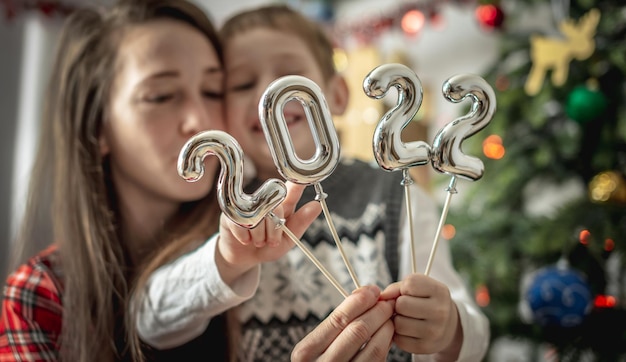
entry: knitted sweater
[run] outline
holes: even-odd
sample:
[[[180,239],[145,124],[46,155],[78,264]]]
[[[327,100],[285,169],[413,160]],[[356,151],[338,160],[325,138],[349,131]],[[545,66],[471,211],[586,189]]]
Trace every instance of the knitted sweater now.
[[[344,250],[362,285],[375,284],[383,289],[398,277],[398,230],[403,202],[403,188],[400,183],[400,173],[390,174],[359,161],[354,161],[348,164],[344,160],[329,178],[322,182],[323,190],[328,196],[326,202]],[[239,309],[239,319],[242,324],[242,340],[239,361],[287,361],[294,345],[319,324],[344,298],[298,248],[294,248],[278,261],[262,264],[259,286],[254,297],[243,303]],[[302,240],[318,259],[348,291],[355,288],[330,231],[325,217],[322,213],[306,231]],[[410,355],[395,348],[389,356],[388,361],[410,361]],[[299,202],[304,203],[315,199],[315,189],[308,186]],[[259,185],[253,183],[252,190]]]

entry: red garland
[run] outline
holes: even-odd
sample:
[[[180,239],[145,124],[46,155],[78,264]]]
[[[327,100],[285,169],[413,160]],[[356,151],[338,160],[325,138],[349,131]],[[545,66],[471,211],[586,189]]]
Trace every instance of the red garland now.
[[[49,0],[0,0],[0,4],[4,7],[5,18],[8,20],[13,20],[20,12],[36,10],[40,12],[46,16],[51,17],[57,14],[65,16],[76,10],[76,7],[68,4],[65,4],[59,1]]]
[[[351,23],[335,23],[334,32],[337,38],[342,39],[351,36],[361,43],[369,43],[385,32],[395,27],[401,28],[401,22],[402,18],[408,11],[417,10],[424,14],[426,22],[430,22],[434,26],[439,26],[441,23],[441,17],[440,8],[446,4],[453,4],[461,6],[470,6],[483,3],[488,0],[433,0],[419,1],[416,0],[412,1],[406,1],[395,9],[385,14],[381,14],[378,16],[364,19]],[[501,21],[493,27],[500,26],[503,14],[497,21]],[[496,3],[500,0],[489,0],[487,1]],[[408,35],[417,35],[415,34],[404,33]]]

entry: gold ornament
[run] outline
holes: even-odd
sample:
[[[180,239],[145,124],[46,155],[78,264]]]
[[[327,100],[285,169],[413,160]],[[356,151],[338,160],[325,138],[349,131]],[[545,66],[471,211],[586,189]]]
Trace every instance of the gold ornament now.
[[[594,37],[600,17],[600,10],[591,8],[576,24],[570,19],[564,21],[559,24],[559,28],[565,39],[557,39],[536,35],[530,38],[532,66],[524,88],[528,95],[534,95],[538,93],[544,81],[547,71],[552,70],[551,79],[554,86],[562,86],[566,81],[569,70],[569,64],[572,59],[584,60],[590,57],[595,50],[595,42]]]
[[[598,203],[613,202],[619,204],[626,204],[626,180],[623,175],[615,171],[604,171],[593,177],[589,184],[589,196],[592,201]]]

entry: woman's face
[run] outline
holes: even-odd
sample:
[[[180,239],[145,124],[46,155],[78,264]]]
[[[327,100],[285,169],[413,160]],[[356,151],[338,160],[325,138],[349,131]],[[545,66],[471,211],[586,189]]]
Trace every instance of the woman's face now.
[[[101,140],[101,152],[110,156],[113,179],[121,200],[127,205],[139,203],[146,205],[161,203],[176,207],[182,202],[200,199],[207,195],[213,185],[213,177],[219,164],[216,157],[207,157],[205,164],[205,176],[195,183],[187,183],[177,174],[177,158],[184,143],[193,135],[203,130],[223,129],[222,100],[223,77],[222,66],[211,43],[201,32],[182,22],[166,19],[161,19],[131,27],[124,32],[119,42],[115,73]]]

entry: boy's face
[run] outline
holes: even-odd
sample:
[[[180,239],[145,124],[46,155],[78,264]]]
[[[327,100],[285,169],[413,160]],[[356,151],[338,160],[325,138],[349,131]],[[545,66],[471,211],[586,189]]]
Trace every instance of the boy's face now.
[[[325,81],[320,68],[307,44],[298,36],[284,32],[265,28],[258,28],[235,35],[225,42],[226,95],[227,130],[239,141],[245,154],[253,161],[259,178],[280,177],[272,158],[258,117],[258,104],[263,93],[271,82],[283,75],[299,75],[309,78],[320,86],[326,97],[332,114],[334,106],[329,98],[332,90]],[[315,150],[315,146],[303,108],[296,100],[285,105],[285,118],[288,123],[291,138],[297,155],[304,160],[311,158]]]

